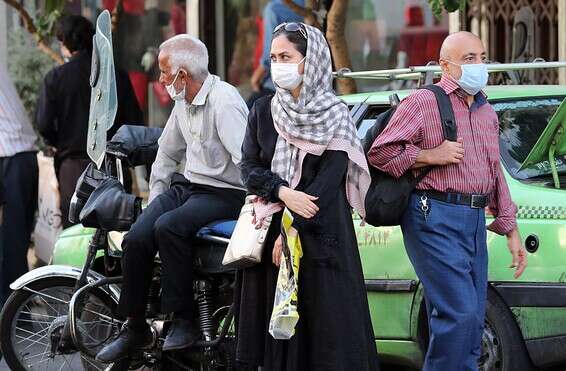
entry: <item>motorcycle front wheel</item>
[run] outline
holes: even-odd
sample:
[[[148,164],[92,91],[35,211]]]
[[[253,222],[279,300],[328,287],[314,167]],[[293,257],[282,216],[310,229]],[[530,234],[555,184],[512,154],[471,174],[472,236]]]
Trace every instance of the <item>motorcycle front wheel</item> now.
[[[6,361],[11,370],[19,371],[30,370],[40,371],[71,370],[103,371],[107,366],[94,360],[93,356],[101,345],[113,336],[118,331],[120,324],[107,319],[113,317],[113,306],[110,299],[100,291],[92,293],[87,300],[88,311],[79,319],[81,331],[90,341],[92,348],[92,353],[87,355],[71,350],[64,352],[59,351],[57,346],[69,313],[69,302],[73,294],[76,281],[72,278],[62,277],[50,277],[36,281],[19,290],[12,293],[3,308],[0,317],[0,345]]]

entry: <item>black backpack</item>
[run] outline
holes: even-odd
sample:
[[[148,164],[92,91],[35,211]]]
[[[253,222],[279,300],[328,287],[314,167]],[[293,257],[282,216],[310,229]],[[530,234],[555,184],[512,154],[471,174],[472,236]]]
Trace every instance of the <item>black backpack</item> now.
[[[390,226],[399,225],[404,212],[407,206],[411,194],[416,186],[430,171],[431,167],[423,168],[417,177],[413,176],[413,172],[409,170],[400,177],[396,178],[369,165],[371,178],[371,183],[365,200],[366,222],[374,226]],[[421,87],[431,91],[435,94],[442,122],[444,138],[451,141],[457,141],[457,128],[451,103],[449,97],[442,88],[436,85],[429,85]],[[367,132],[362,143],[366,157],[375,140],[388,124],[394,113],[396,106],[377,116],[375,123]]]

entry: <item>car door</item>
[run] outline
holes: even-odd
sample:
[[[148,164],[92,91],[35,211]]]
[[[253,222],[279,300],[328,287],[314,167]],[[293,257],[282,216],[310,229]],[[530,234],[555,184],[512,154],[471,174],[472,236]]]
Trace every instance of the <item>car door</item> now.
[[[359,216],[354,216],[354,222],[363,269],[371,315],[375,334],[378,339],[413,339],[416,329],[411,327],[413,312],[413,304],[418,287],[418,279],[405,251],[400,227],[374,227],[368,224],[363,225]],[[358,137],[363,138],[366,132],[373,124],[378,114],[390,108],[386,105],[370,105],[362,104],[352,109],[352,115],[358,128]]]

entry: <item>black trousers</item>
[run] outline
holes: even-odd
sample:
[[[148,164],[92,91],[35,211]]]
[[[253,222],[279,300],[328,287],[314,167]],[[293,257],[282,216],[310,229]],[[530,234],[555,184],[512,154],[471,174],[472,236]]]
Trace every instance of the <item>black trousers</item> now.
[[[224,219],[237,219],[245,196],[244,191],[193,184],[183,179],[173,182],[170,189],[153,200],[143,212],[125,237],[122,244],[123,252],[122,264],[123,282],[118,311],[124,316],[139,317],[144,315],[146,298],[151,281],[155,257],[158,251],[162,262],[162,311],[166,313],[192,310],[193,296],[193,264],[192,239],[200,228],[214,221]]]
[[[66,158],[61,161],[56,161],[56,174],[59,185],[60,198],[61,218],[63,228],[67,228],[73,225],[68,218],[70,202],[75,190],[77,181],[90,162],[90,159],[74,158]]]
[[[30,237],[33,230],[35,214],[37,209],[38,175],[37,157],[35,152],[23,152],[10,157],[0,157],[0,200],[3,216],[0,225],[0,305],[4,304],[10,293],[9,284],[28,271],[27,253],[30,243]]]

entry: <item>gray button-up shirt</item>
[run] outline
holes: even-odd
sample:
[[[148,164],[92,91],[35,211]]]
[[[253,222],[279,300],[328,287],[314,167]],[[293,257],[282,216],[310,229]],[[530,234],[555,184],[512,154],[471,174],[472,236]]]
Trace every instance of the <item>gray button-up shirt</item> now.
[[[184,163],[184,176],[192,183],[224,188],[243,189],[238,165],[241,160],[241,148],[246,129],[248,110],[246,105],[236,88],[221,80],[217,76],[209,74],[192,103],[188,104],[185,100],[176,101],[173,109],[159,141],[159,149],[151,173],[149,202],[169,188],[172,175]]]

